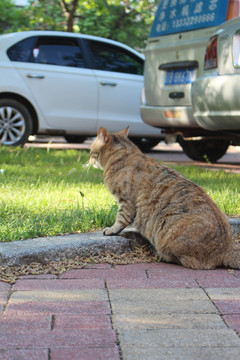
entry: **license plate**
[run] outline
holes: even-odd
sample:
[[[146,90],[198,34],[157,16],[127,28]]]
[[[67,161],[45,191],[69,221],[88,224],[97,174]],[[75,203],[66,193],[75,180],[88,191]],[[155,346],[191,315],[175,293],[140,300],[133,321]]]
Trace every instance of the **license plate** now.
[[[183,69],[173,70],[169,70],[166,72],[165,85],[177,85],[188,84],[192,83],[193,80],[194,70],[193,68],[189,69]]]

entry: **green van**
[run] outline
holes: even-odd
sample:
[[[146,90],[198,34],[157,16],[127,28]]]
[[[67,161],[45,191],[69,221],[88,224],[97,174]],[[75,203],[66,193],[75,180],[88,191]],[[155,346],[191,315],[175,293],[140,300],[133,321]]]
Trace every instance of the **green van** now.
[[[230,139],[215,131],[210,131],[201,127],[194,116],[191,93],[192,82],[204,74],[205,57],[209,55],[208,63],[211,62],[212,53],[206,51],[208,43],[214,33],[221,30],[221,26],[232,19],[240,16],[240,0],[206,0],[202,1],[194,0],[160,0],[150,34],[146,49],[146,56],[144,72],[144,86],[141,97],[141,115],[144,122],[155,127],[163,129],[164,133],[176,136],[185,153],[194,160],[206,160],[214,162],[224,155],[230,143]],[[213,43],[212,52],[216,51]]]

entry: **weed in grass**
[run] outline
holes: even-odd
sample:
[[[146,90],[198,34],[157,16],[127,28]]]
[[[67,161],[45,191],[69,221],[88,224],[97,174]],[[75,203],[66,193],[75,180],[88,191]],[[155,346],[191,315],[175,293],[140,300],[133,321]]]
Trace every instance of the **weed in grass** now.
[[[88,151],[66,150],[52,150],[27,148],[10,148],[0,147],[0,168],[4,170],[0,177],[0,241],[7,241],[20,240],[42,236],[52,236],[58,234],[91,231],[113,225],[118,207],[114,199],[103,183],[102,171],[87,167],[89,156]],[[179,166],[174,167],[188,178],[202,186],[227,215],[240,215],[240,198],[239,191],[240,175],[219,171],[215,172],[192,166],[188,167]]]

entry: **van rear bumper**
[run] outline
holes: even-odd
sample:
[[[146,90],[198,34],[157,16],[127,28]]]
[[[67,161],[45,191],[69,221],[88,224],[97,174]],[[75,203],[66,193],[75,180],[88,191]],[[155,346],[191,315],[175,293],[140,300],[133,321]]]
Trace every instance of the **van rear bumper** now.
[[[240,130],[240,99],[239,95],[240,87],[240,74],[234,74],[220,75],[215,73],[200,77],[193,82],[192,91],[192,96],[194,107],[194,111],[198,124],[204,129],[213,131],[226,130]]]
[[[167,107],[140,105],[140,109],[142,120],[147,124],[155,127],[164,128],[194,128],[199,127],[193,115],[193,110],[191,106]]]

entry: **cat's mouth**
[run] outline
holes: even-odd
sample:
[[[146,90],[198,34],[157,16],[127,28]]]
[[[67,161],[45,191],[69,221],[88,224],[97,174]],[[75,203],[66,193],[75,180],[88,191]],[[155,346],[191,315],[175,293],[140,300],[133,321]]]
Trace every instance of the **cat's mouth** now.
[[[103,170],[103,168],[99,162],[95,159],[94,158],[90,158],[89,162],[89,166],[93,166],[94,168]]]

